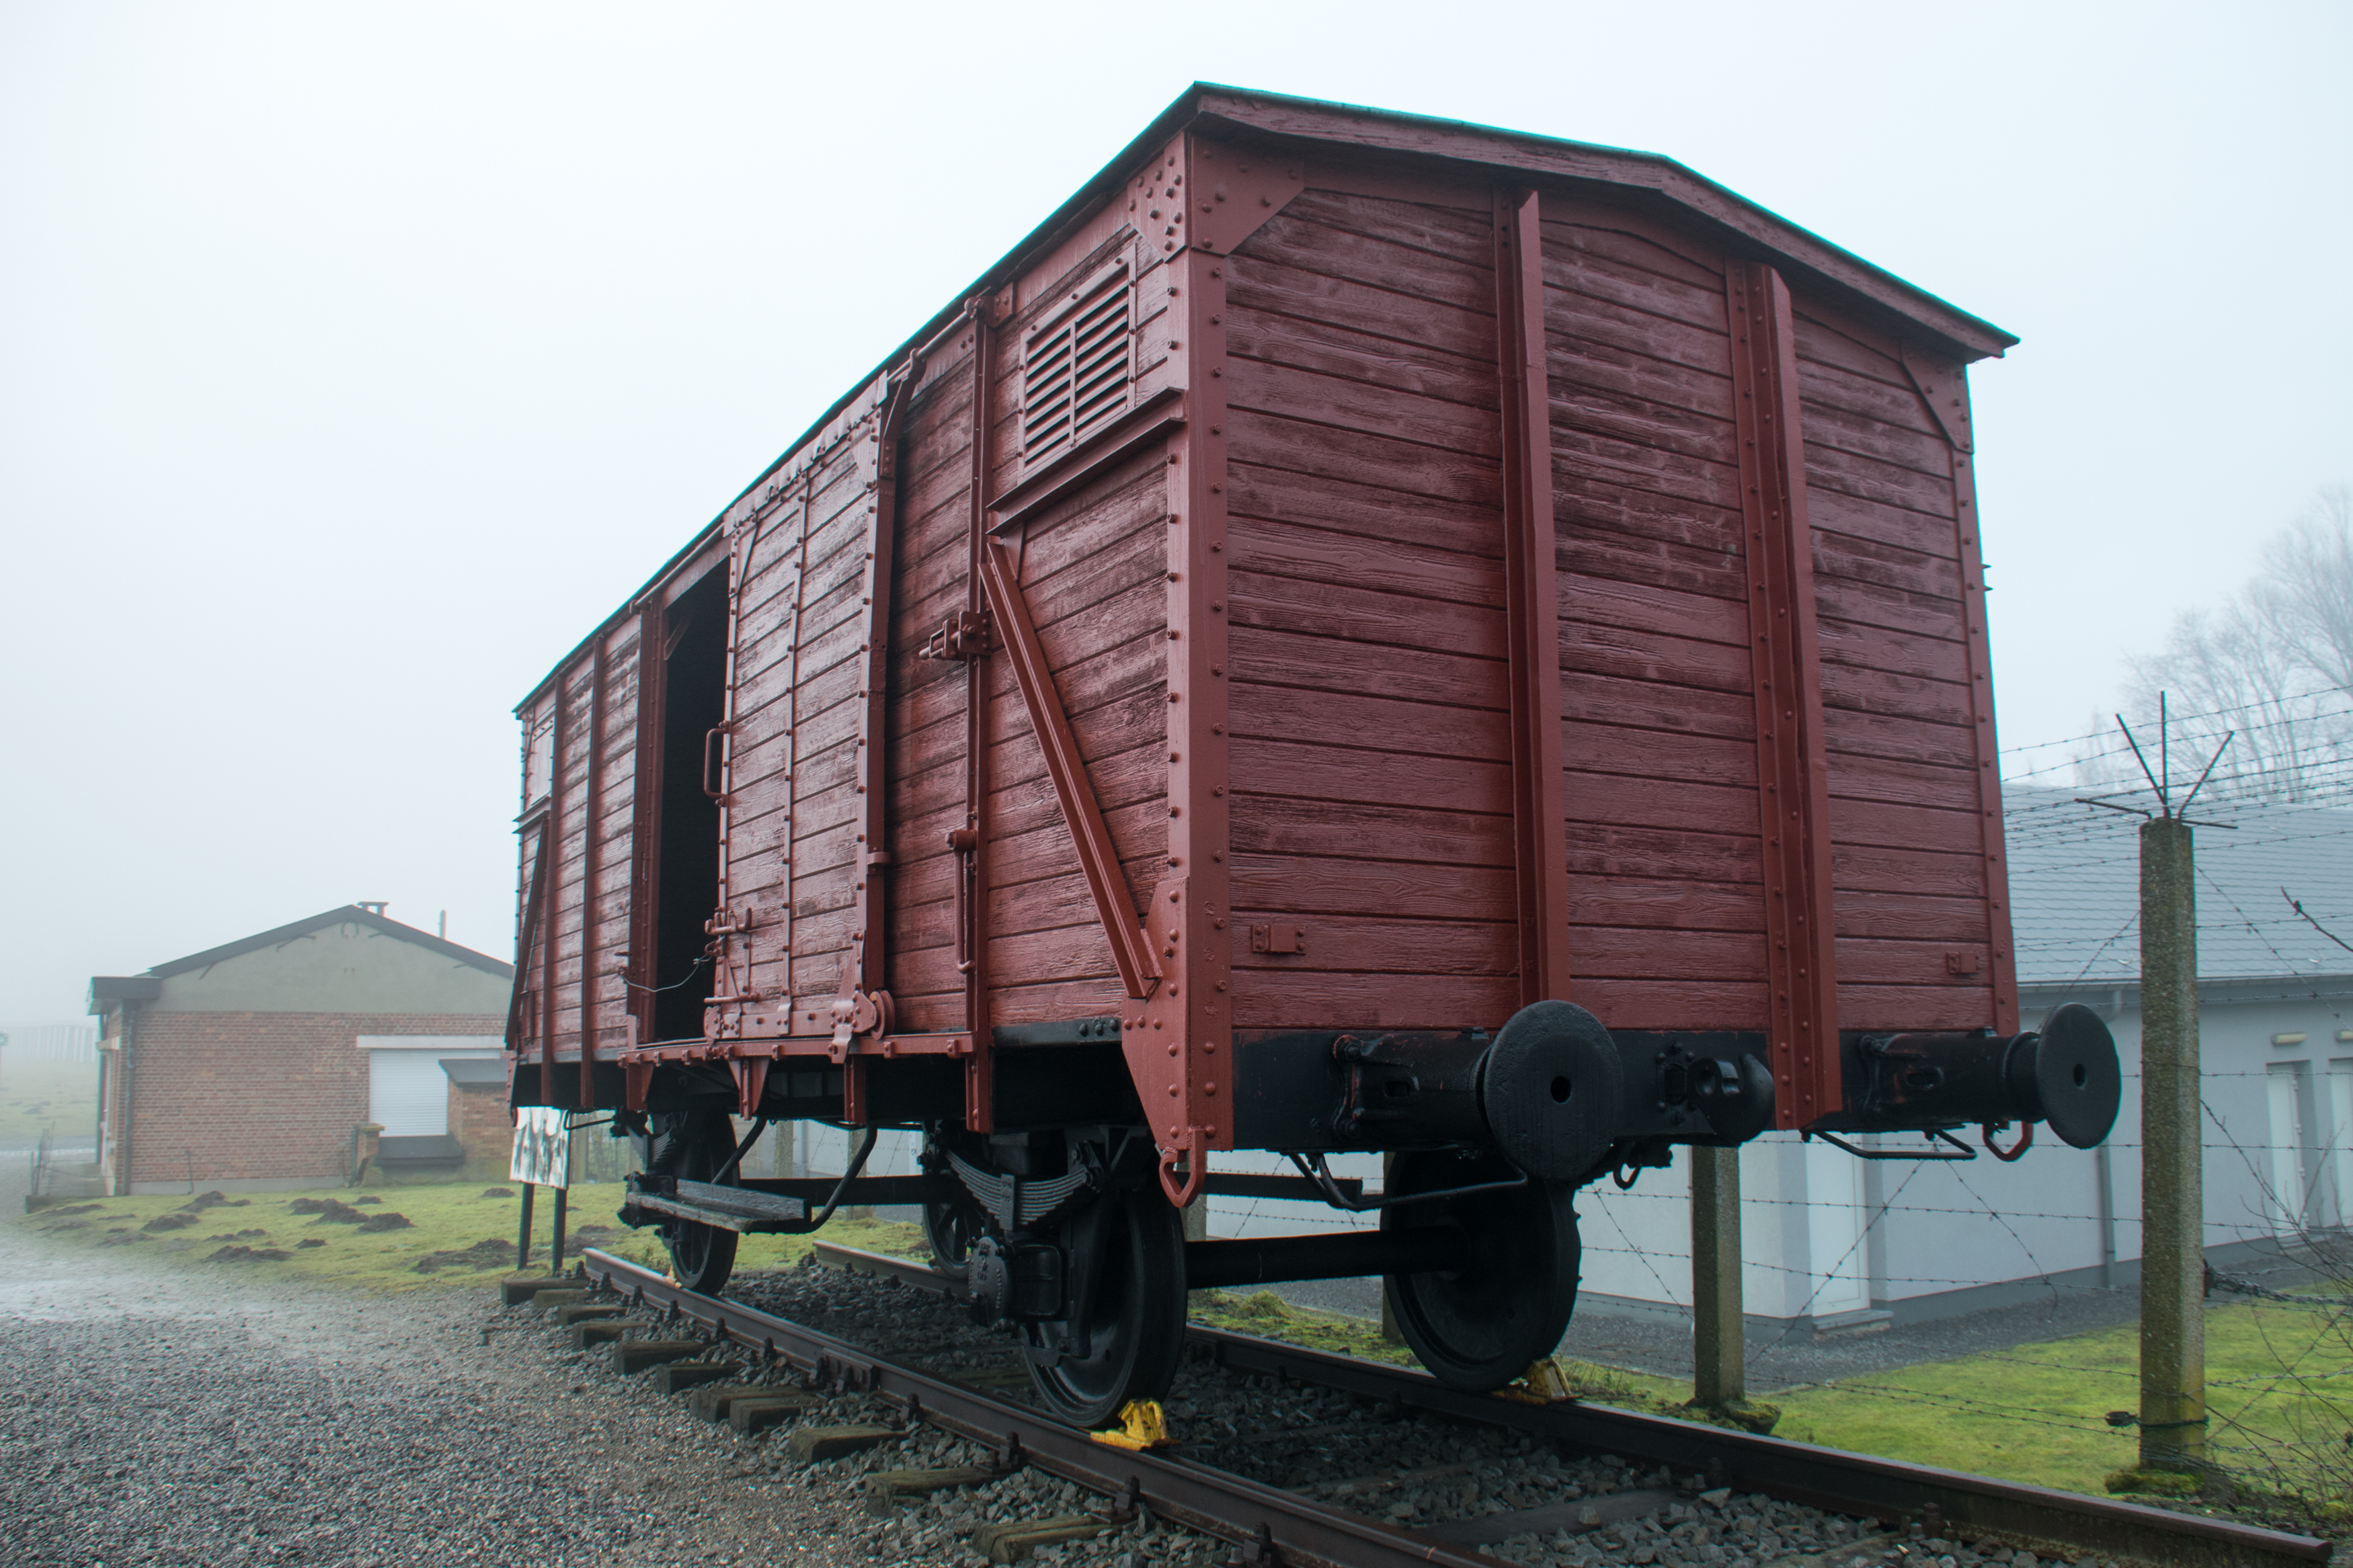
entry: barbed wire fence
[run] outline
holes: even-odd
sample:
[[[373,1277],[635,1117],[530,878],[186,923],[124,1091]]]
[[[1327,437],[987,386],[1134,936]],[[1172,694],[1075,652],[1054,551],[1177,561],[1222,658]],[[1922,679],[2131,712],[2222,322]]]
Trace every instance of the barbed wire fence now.
[[[2293,695],[2303,711],[2228,710],[2169,717],[2210,749],[2232,731],[2266,742],[2210,773],[2196,798],[2200,948],[2223,957],[2229,1004],[2297,1005],[2327,1026],[2298,1062],[2220,1063],[2205,1070],[2201,1154],[2214,1178],[2201,1225],[2210,1257],[2208,1310],[2231,1313],[2226,1373],[2207,1381],[2209,1489],[2337,1502],[2353,1498],[2353,1045],[2345,1014],[2353,988],[2353,858],[2337,841],[2353,837],[2353,694],[2332,688]],[[2042,1401],[1923,1390],[1887,1372],[1841,1378],[1832,1387],[1860,1399],[2112,1441],[2115,1469],[2134,1468],[2140,1373],[2132,1355],[2072,1353],[2062,1304],[2098,1305],[2111,1327],[2135,1321],[2134,1248],[2115,1244],[2139,1227],[2137,1187],[2120,1182],[2112,1205],[2019,1201],[1968,1173],[1921,1164],[1886,1179],[1884,1195],[1864,1199],[1744,1194],[1744,1212],[1802,1211],[1823,1217],[1831,1244],[1803,1258],[1751,1245],[1746,1270],[1785,1279],[1783,1323],[1750,1338],[1750,1371],[1768,1374],[1807,1343],[1816,1307],[1862,1284],[1875,1304],[2001,1286],[2045,1295],[2061,1334],[2048,1349],[1978,1351],[1986,1361],[2051,1376],[2053,1396]],[[2158,808],[2153,791],[2098,775],[2097,763],[2132,757],[2114,731],[2005,752],[2013,908],[2032,903],[2036,878],[2055,884],[2108,878],[2109,916],[2083,920],[2037,953],[2046,990],[2088,994],[2138,982],[2138,814]],[[1583,1205],[1588,1276],[1607,1272],[1621,1290],[1663,1303],[1687,1303],[1690,1256],[1681,1189],[1605,1194]],[[2000,1237],[2010,1268],[1890,1268],[1872,1258],[1890,1231],[1941,1227]],[[1291,1205],[1225,1201],[1218,1228],[1358,1223]],[[2137,1072],[2126,1071],[2126,1114],[2100,1158],[2138,1163]],[[2285,1066],[2301,1111],[2283,1125],[2270,1115]],[[2109,1256],[2086,1259],[2083,1236],[2105,1226]]]

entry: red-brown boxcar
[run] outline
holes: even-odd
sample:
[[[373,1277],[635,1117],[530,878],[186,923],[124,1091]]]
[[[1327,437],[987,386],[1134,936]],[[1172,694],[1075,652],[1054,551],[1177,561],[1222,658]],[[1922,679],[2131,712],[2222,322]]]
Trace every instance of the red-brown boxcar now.
[[[2088,1013],[2018,1032],[1964,366],[2014,340],[1659,157],[1202,86],[824,416],[525,700],[522,942],[512,1035],[517,1103],[610,1108],[649,1140],[626,1217],[663,1226],[683,1277],[716,1289],[740,1229],[806,1228],[820,1201],[920,1201],[981,1313],[1014,1323],[1049,1402],[1088,1421],[1166,1383],[1187,1282],[1383,1273],[1413,1346],[1441,1377],[1492,1387],[1551,1347],[1574,1300],[1577,1185],[1776,1126],[1836,1133],[2048,1119],[2072,1142],[2102,1137],[2117,1102],[2114,1048]],[[1322,1163],[1336,1149],[1396,1150],[1377,1229],[1282,1245],[1183,1241],[1176,1210],[1207,1189],[1289,1191],[1377,1207]],[[742,1178],[727,1114],[925,1129],[924,1176],[815,1184]],[[1210,1153],[1242,1147],[1292,1154],[1299,1178],[1221,1176]]]

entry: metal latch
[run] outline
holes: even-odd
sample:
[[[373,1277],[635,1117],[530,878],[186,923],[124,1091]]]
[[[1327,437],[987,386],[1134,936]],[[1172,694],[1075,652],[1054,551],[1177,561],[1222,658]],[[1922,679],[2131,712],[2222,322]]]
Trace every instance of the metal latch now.
[[[964,609],[951,615],[917,652],[917,658],[948,660],[970,663],[987,655],[989,637],[987,620],[985,613]]]

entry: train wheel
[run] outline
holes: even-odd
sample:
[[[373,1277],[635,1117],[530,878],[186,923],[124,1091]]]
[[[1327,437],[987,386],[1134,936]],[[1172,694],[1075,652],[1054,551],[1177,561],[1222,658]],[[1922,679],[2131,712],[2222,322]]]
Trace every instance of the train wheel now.
[[[1532,1180],[1521,1186],[1382,1211],[1384,1231],[1443,1225],[1467,1233],[1471,1263],[1460,1272],[1389,1275],[1383,1282],[1398,1327],[1423,1366],[1443,1384],[1479,1393],[1502,1386],[1556,1349],[1571,1316],[1577,1285],[1580,1248],[1570,1189]],[[1468,1157],[1441,1151],[1398,1154],[1388,1180],[1391,1194],[1436,1190],[1511,1179],[1516,1172],[1495,1152]]]
[[[1073,1303],[1069,1322],[1024,1325],[1032,1382],[1050,1410],[1078,1426],[1098,1427],[1109,1425],[1130,1400],[1160,1398],[1174,1382],[1182,1349],[1186,1311],[1182,1218],[1155,1188],[1113,1193],[1097,1201],[1102,1214],[1082,1214],[1071,1224],[1073,1279],[1085,1271],[1076,1254],[1084,1247],[1096,1250],[1094,1280],[1087,1300]],[[1082,1328],[1087,1354],[1050,1353]]]
[[[675,1276],[687,1289],[712,1296],[723,1289],[731,1276],[739,1237],[733,1230],[681,1220],[675,1226],[675,1233],[665,1237]]]
[[[968,1277],[969,1252],[976,1226],[971,1209],[956,1203],[934,1203],[924,1205],[923,1220],[924,1234],[937,1270],[944,1279],[960,1283]]]
[[[722,1111],[700,1110],[654,1115],[652,1119],[651,1155],[648,1162],[649,1172],[707,1183],[719,1173],[736,1144],[731,1120]],[[676,1279],[688,1289],[702,1294],[717,1294],[731,1276],[738,1242],[735,1231],[676,1219],[660,1227]]]

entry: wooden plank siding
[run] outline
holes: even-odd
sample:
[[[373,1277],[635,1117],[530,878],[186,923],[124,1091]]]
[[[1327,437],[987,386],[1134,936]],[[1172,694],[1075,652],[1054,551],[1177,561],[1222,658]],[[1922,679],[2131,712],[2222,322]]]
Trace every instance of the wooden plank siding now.
[[[526,733],[525,824],[519,852],[520,910],[537,874],[535,816],[543,809],[551,813],[549,861],[554,877],[542,906],[540,931],[521,957],[522,1024],[530,1056],[538,1056],[551,1030],[559,1055],[578,1052],[586,1001],[600,1053],[627,1045],[628,990],[623,965],[631,949],[631,893],[640,652],[638,625],[631,618],[603,632],[603,702],[595,701],[596,647],[584,648],[522,716]],[[575,1080],[559,1074],[556,1093],[571,1094]],[[556,963],[548,968],[550,921]],[[554,749],[560,704],[562,752]]]
[[[2007,929],[1963,374],[2009,339],[1656,160],[1196,90],[1220,104],[1216,122],[1172,121],[908,340],[733,500],[525,700],[519,908],[546,889],[517,977],[523,1058],[656,1041],[600,1094],[656,1101],[719,1058],[968,1052],[962,1032],[1114,1015],[1165,1163],[1234,1139],[1210,1067],[1228,1030],[1496,1027],[1567,962],[1568,994],[1618,1030],[1804,1032],[1777,1016],[1801,974],[1819,1019],[1833,957],[1839,1029],[1977,1028],[2003,1021]],[[693,760],[713,712],[712,571],[726,585],[723,800],[707,804]],[[1126,390],[1092,406],[1119,361],[1109,312],[1127,289]],[[988,1126],[992,1067],[965,1067],[965,1113]],[[1256,927],[1296,929],[1303,946],[1253,950]],[[1145,921],[1116,963],[1104,921]],[[983,658],[923,657],[944,629]],[[1071,740],[1040,745],[1041,690]],[[986,535],[988,594],[975,592],[976,526]],[[1542,555],[1547,454],[1553,576]],[[1036,641],[1007,639],[1018,607]]]
[[[1574,996],[1616,1028],[1757,1028],[1763,1025],[1767,965],[1748,591],[1725,279],[1721,263],[1625,226],[1618,215],[1550,203],[1544,229],[1569,858]]]
[[[1502,552],[1499,398],[1488,218],[1481,210],[1310,187],[1228,258],[1226,379],[1229,410],[1233,921],[1298,924],[1304,952],[1278,956],[1233,943],[1236,1026],[1452,1026],[1509,1015],[1516,963]]]
[[[1989,878],[1978,817],[1979,740],[1974,721],[1963,612],[1950,448],[1893,349],[1874,331],[1841,319],[1831,306],[1799,298],[1795,304],[1796,342],[1814,542],[1825,737],[1829,752],[1840,1022],[1843,1028],[1976,1027],[1994,1019]],[[1948,955],[1973,973],[1954,974]]]
[[[1169,505],[1165,457],[1155,446],[1120,464],[1025,524],[1019,542],[1020,586],[1126,879],[1133,910],[1144,910],[1167,854],[1166,518]],[[1117,1011],[1124,992],[1008,660],[995,658],[987,666],[991,698],[987,831],[993,845],[986,898],[994,1021],[1014,1024]]]
[[[894,552],[885,773],[890,829],[884,984],[896,1000],[898,1027],[920,1032],[966,1027],[962,978],[956,968],[954,909],[958,865],[946,842],[947,832],[965,826],[965,666],[917,658],[927,637],[967,602],[970,452],[973,426],[971,359],[969,352],[942,358],[928,369],[900,437],[897,539]]]
[[[1493,329],[1482,214],[1460,206],[1311,188],[1229,258],[1234,920],[1301,923],[1308,951],[1284,958],[1235,952],[1238,1026],[1494,1024],[1510,1010],[1509,791],[1503,700]],[[1575,995],[1621,1028],[1760,1028],[1767,973],[1749,602],[1724,267],[1703,247],[1609,211],[1548,203],[1544,230]],[[1986,940],[1968,667],[1960,643],[1951,491],[1942,439],[1895,362],[1800,313],[1799,346],[1812,514],[1842,1027],[1973,1026],[1990,1016],[1981,984],[1947,973],[1946,953]]]
[[[787,997],[795,1026],[813,1031],[828,1021],[849,939],[855,869],[851,827],[861,601],[876,422],[871,412],[826,449],[761,513],[736,560],[735,615],[740,617],[727,785],[727,892],[730,908],[754,910],[760,923],[729,943],[768,1018],[781,1016]]]

